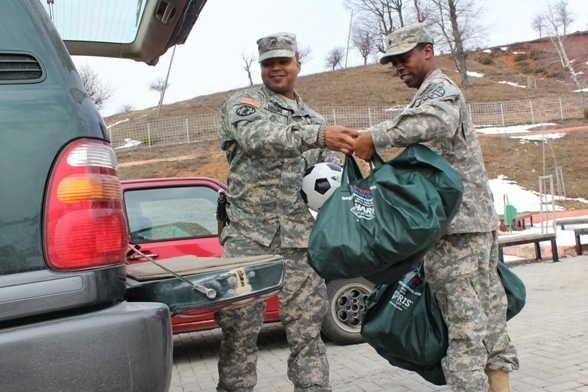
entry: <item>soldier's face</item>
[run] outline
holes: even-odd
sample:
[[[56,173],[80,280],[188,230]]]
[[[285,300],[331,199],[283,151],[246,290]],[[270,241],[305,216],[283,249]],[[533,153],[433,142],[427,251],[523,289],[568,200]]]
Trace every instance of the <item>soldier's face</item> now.
[[[431,71],[429,60],[433,57],[432,46],[428,45],[423,48],[417,47],[406,53],[397,56],[393,56],[391,60],[392,64],[396,70],[401,80],[410,88],[419,88],[425,79]]]
[[[263,83],[266,87],[279,94],[286,96],[287,98],[294,99],[294,87],[295,81],[301,69],[301,63],[295,58],[273,58],[265,60],[261,64],[261,74]]]

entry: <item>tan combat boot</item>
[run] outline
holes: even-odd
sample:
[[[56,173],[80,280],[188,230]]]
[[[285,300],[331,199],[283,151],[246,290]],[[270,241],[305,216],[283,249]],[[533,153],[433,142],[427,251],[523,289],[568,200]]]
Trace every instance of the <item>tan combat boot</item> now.
[[[509,378],[509,373],[501,370],[485,369],[485,372],[488,378],[489,388],[488,392],[511,392]]]

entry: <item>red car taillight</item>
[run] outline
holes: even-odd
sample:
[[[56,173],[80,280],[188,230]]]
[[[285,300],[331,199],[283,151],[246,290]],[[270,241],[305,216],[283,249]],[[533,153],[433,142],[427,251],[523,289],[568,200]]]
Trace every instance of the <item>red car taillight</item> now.
[[[128,237],[122,201],[120,181],[117,175],[115,152],[106,142],[85,139],[77,141],[68,146],[59,156],[50,176],[48,191],[46,195],[44,225],[45,253],[50,267],[59,270],[71,270],[89,268],[124,262]]]

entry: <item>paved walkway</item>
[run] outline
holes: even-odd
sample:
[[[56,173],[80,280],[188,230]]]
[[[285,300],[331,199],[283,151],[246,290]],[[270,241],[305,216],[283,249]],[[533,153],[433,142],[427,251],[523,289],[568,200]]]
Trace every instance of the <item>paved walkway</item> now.
[[[548,262],[511,265],[512,270],[524,280],[527,290],[527,303],[523,311],[509,322],[509,333],[519,353],[521,368],[511,376],[514,391],[523,392],[547,391],[556,392],[565,391],[588,392],[588,255],[561,259],[558,263]],[[424,381],[420,376],[391,366],[367,344],[338,346],[326,341],[327,346],[333,392],[405,392],[450,391],[445,387],[437,387]],[[220,337],[220,330],[216,330],[175,336],[174,353],[174,370],[170,392],[214,392],[217,379],[216,367]],[[294,391],[285,374],[288,351],[285,335],[279,324],[265,326],[259,339],[260,356],[258,366],[258,381],[257,392]]]

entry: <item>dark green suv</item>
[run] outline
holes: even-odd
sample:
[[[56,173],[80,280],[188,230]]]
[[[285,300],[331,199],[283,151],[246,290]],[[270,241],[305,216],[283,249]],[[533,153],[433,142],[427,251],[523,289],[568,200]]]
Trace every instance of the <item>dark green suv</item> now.
[[[163,277],[147,278],[151,292],[144,299],[139,293],[143,283],[127,277],[126,254],[129,250],[126,222],[115,154],[109,143],[106,127],[97,109],[86,93],[69,54],[123,57],[152,64],[169,48],[185,40],[207,0],[61,0],[3,0],[0,22],[0,155],[2,163],[0,176],[0,391],[164,391],[169,388],[172,360],[172,339],[169,314],[179,305],[166,302],[179,286],[197,278],[197,274],[187,278]],[[104,42],[63,41],[50,16],[59,7],[79,7],[70,14],[79,20],[81,6],[93,10],[104,10],[110,6],[120,18],[122,9],[126,6],[133,19],[136,36],[126,43]],[[229,305],[242,297],[227,297],[220,289],[203,304],[202,293],[182,293],[181,306],[188,307],[198,299],[197,307]],[[166,296],[158,296],[159,281],[165,281]],[[127,302],[133,292],[133,300],[151,302]],[[88,12],[89,19],[99,16]]]

